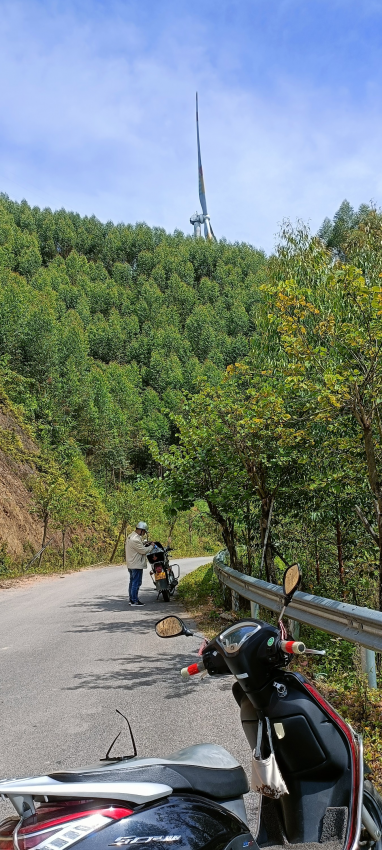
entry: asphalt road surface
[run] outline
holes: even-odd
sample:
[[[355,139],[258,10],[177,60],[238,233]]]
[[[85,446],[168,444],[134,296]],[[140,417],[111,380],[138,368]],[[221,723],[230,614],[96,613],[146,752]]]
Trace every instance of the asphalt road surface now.
[[[229,679],[216,680],[196,677],[188,682],[181,679],[179,669],[194,661],[201,641],[197,636],[162,640],[155,635],[154,623],[167,613],[184,613],[176,598],[167,604],[158,600],[147,569],[141,591],[144,608],[129,607],[127,596],[127,572],[125,566],[112,566],[52,577],[23,586],[0,590],[0,778],[43,774],[66,767],[96,765],[123,724],[115,711],[116,707],[130,719],[140,756],[163,756],[195,743],[212,742],[225,746],[247,769],[250,762],[250,751],[242,730]],[[210,559],[204,558],[180,559],[182,576]],[[128,736],[124,732],[114,754],[123,755],[131,752]],[[0,818],[8,810],[8,804],[0,804]]]

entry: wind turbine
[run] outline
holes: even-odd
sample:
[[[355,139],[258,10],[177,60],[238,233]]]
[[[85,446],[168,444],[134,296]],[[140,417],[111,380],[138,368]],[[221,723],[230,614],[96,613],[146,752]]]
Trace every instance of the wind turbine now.
[[[196,121],[197,137],[198,159],[199,194],[199,197],[202,209],[202,214],[196,213],[190,218],[190,222],[194,227],[194,237],[201,237],[201,225],[204,224],[204,235],[206,239],[216,241],[216,237],[214,235],[207,210],[207,206],[203,172],[201,159],[199,129],[198,106],[198,95],[196,92]]]

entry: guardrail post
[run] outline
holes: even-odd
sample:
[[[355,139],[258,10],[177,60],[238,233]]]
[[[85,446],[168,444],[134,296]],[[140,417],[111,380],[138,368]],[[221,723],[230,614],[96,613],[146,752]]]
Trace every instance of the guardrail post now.
[[[231,591],[232,595],[232,611],[237,612],[238,612],[240,607],[239,600],[239,594],[234,590]]]
[[[256,619],[258,619],[259,615],[259,606],[257,603],[250,601],[251,618]]]
[[[289,630],[294,640],[298,640],[300,633],[300,623],[297,621],[292,619],[288,619]]]
[[[376,670],[375,652],[365,647],[361,646],[361,664],[362,672],[366,674],[369,686],[372,690],[377,688]]]

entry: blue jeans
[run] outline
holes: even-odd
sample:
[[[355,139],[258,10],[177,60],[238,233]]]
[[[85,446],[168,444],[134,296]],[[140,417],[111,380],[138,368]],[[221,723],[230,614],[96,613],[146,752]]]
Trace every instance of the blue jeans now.
[[[143,569],[129,569],[130,578],[129,585],[129,598],[131,602],[138,602],[138,597],[139,589],[142,583],[143,573]]]

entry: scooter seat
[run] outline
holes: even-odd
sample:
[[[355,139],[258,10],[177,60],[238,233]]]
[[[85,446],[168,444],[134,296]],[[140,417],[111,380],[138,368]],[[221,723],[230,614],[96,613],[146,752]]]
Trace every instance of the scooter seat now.
[[[200,744],[182,750],[164,758],[135,758],[107,765],[101,768],[92,768],[79,771],[52,772],[49,776],[57,781],[68,782],[154,782],[168,785],[175,791],[192,791],[219,800],[231,800],[241,796],[249,790],[247,777],[243,768],[230,753],[222,747],[212,744]]]

